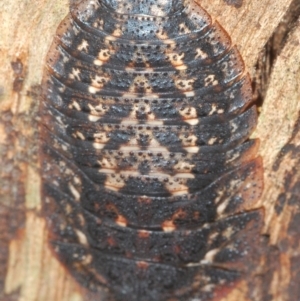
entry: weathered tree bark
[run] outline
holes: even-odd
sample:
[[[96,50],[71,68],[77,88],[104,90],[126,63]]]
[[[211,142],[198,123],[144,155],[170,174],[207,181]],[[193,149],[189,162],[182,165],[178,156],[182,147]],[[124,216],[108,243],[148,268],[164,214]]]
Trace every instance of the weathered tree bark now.
[[[258,98],[263,99],[258,127],[254,135],[261,140],[260,152],[264,159],[265,173],[265,186],[260,205],[265,207],[265,225],[261,237],[262,250],[260,256],[260,263],[253,275],[248,275],[241,284],[222,301],[293,301],[300,300],[300,288],[298,284],[300,276],[300,184],[300,19],[296,21],[300,11],[299,0],[197,0],[227,31],[240,50],[249,72],[254,79]],[[65,0],[39,0],[33,1],[16,0],[0,2],[0,18],[1,22],[0,43],[0,300],[39,301],[83,301],[85,293],[68,274],[52,254],[47,244],[45,222],[40,215],[40,185],[37,152],[37,103],[45,56],[54,34],[59,23],[68,12],[69,3]],[[263,49],[268,50],[265,56]]]

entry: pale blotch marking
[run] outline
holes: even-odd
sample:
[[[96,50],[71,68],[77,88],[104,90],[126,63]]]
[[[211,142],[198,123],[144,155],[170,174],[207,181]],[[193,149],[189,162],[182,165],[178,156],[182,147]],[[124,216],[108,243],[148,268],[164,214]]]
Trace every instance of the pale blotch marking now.
[[[218,216],[222,216],[228,205],[230,201],[230,198],[228,198],[218,206],[216,211],[217,211]]]
[[[96,76],[93,78],[91,78],[92,83],[90,84],[94,87],[99,89],[99,91],[102,87],[103,89],[104,84],[108,83],[109,77],[105,76],[94,75]]]
[[[100,19],[98,20],[93,23],[93,27],[97,28],[101,30],[103,30],[104,20],[102,19]]]
[[[197,113],[196,108],[192,107],[187,107],[182,110],[179,110],[180,115],[188,119],[189,118],[197,118]]]
[[[213,232],[215,233],[211,233],[209,236],[208,241],[208,245],[211,245],[216,238],[218,237],[219,233],[217,232]]]
[[[113,36],[118,38],[123,34],[120,24],[116,24],[116,29],[114,30],[112,34]]]
[[[94,143],[93,144],[93,148],[99,150],[100,150],[104,148],[106,144]]]
[[[65,209],[65,210],[68,216],[73,210],[72,206],[68,203],[67,202]]]
[[[137,103],[133,106],[133,110],[131,111],[129,116],[122,120],[121,124],[124,125],[133,125],[138,124],[137,113],[142,110],[144,114],[147,118],[145,121],[143,118],[143,122],[144,120],[145,124],[158,125],[162,125],[164,124],[162,120],[158,120],[153,112],[152,112],[150,104],[145,104],[141,106],[140,107]]]
[[[166,233],[172,232],[176,230],[176,226],[173,222],[172,220],[166,220],[168,221],[164,221],[161,226],[164,232],[168,232]]]
[[[158,30],[160,31],[156,33],[157,38],[161,40],[165,40],[168,39],[168,36],[166,32],[161,30]]]
[[[213,137],[209,139],[207,144],[210,145],[216,144],[214,143],[218,140],[217,139],[216,137]]]
[[[88,255],[82,257],[81,260],[82,258],[81,263],[84,265],[89,265],[92,261],[93,257],[92,259],[92,255],[88,254]]]
[[[210,116],[214,114],[217,110],[217,105],[216,104],[212,104],[211,107],[211,109],[209,113],[207,114]]]
[[[100,133],[95,133],[93,136],[95,140],[95,143],[100,143],[100,144],[104,143],[104,144],[108,142],[110,139],[107,134],[106,132],[98,132]]]
[[[66,145],[62,144],[61,147],[61,149],[65,150],[63,151],[68,151],[68,147]]]
[[[77,215],[80,225],[83,226],[85,225],[85,220],[82,214],[79,214]]]
[[[195,92],[193,91],[187,91],[189,92],[184,92],[184,95],[187,97],[194,97],[195,96]]]
[[[109,107],[107,105],[105,108],[103,104],[102,104],[95,106],[94,106],[89,103],[88,106],[92,115],[100,116],[105,114],[105,113],[109,111]]]
[[[75,232],[80,243],[80,244],[85,246],[88,247],[89,245],[86,235],[81,231],[77,229],[75,229]]]
[[[176,88],[182,91],[189,91],[193,90],[193,85],[195,81],[195,79],[185,79],[187,80],[181,79],[177,79],[176,81],[175,79],[175,84]]]
[[[74,197],[75,201],[77,201],[77,203],[80,199],[80,194],[78,190],[70,183],[68,185],[70,191]]]
[[[187,67],[184,63],[183,60],[185,56],[185,54],[183,53],[179,54],[175,52],[170,52],[172,53],[167,53],[166,55],[168,59],[173,66],[174,67],[179,70],[183,70],[187,69]]]
[[[89,114],[88,117],[89,121],[93,122],[97,122],[100,118],[99,116],[94,116],[96,115]]]
[[[94,75],[96,76],[93,78],[91,78],[91,82],[92,82],[88,89],[88,91],[92,94],[94,94],[102,90],[103,86],[109,81],[109,77],[105,76]]]
[[[84,136],[81,132],[77,131],[76,132],[74,135],[75,138],[78,138],[82,140],[85,140],[85,137]]]
[[[115,221],[119,226],[123,227],[127,227],[128,222],[126,218],[124,216],[120,215],[119,214]]]
[[[164,16],[165,14],[164,7],[162,5],[164,5],[164,3],[161,5],[153,4],[150,8],[151,8],[151,14],[155,16]]]
[[[74,176],[74,183],[77,185],[81,185],[82,184],[81,180],[78,176]]]
[[[159,95],[154,93],[150,93],[152,94],[141,96],[143,97],[140,97],[141,100],[148,99],[146,100],[157,99],[159,98]],[[133,93],[126,92],[123,94],[123,98],[137,98],[137,94]]]
[[[196,51],[195,59],[201,58],[202,59],[206,59],[208,57],[207,53],[206,53],[202,50],[199,48],[197,48]]]
[[[80,70],[77,68],[72,68],[72,72],[73,73],[69,74],[69,78],[72,79],[79,81],[80,81]]]
[[[74,100],[69,106],[70,109],[74,109],[73,108],[77,110],[77,111],[81,111],[81,108],[77,101]]]
[[[132,93],[136,93],[138,88],[144,89],[144,93],[150,93],[152,92],[152,88],[148,79],[143,75],[139,75],[135,77],[131,85],[128,90],[128,91]]]
[[[186,133],[185,135],[184,133],[179,135],[179,139],[181,140],[182,146],[195,146],[197,142],[198,139],[196,135],[190,135],[187,137],[185,137]]]
[[[174,165],[173,169],[177,171],[186,171],[191,172],[191,171],[195,166],[195,164],[187,163],[188,162],[183,162],[180,160],[177,161],[179,162],[175,165]]]
[[[218,80],[215,79],[215,75],[213,74],[211,75],[209,75],[205,78],[204,83],[205,87],[210,86],[210,85],[214,86],[218,85],[219,81],[218,83]]]
[[[58,90],[62,93],[64,93],[66,89],[66,88],[64,85],[63,87],[59,87]]]
[[[189,153],[198,153],[200,148],[201,147],[195,146],[191,146],[193,147],[184,147],[183,149],[187,151]]]
[[[238,127],[238,126],[235,122],[231,122],[231,129],[232,133],[235,133],[237,131]]]
[[[81,44],[79,45],[78,45],[77,49],[80,51],[88,52],[88,47],[89,45],[87,41],[86,40],[82,40]]]
[[[148,239],[150,236],[150,232],[145,230],[138,230],[138,237],[142,239]]]
[[[182,34],[187,34],[191,33],[191,30],[185,25],[187,24],[182,23],[180,24],[179,25],[179,32]]]
[[[95,94],[99,91],[102,90],[97,88],[96,88],[92,86],[89,86],[88,91],[90,92],[88,93]]]
[[[102,158],[102,160],[99,160],[97,161],[101,167],[111,169],[116,168],[116,164],[117,164],[115,160],[114,161],[114,157],[111,158],[113,159]]]
[[[225,228],[227,229],[223,231],[223,236],[224,236],[228,239],[232,237],[232,236],[235,232],[232,226],[231,226],[227,228]]]
[[[209,264],[213,263],[215,257],[220,251],[221,250],[217,248],[212,250],[211,250],[206,253],[203,260],[201,260],[201,263],[204,264]]]
[[[96,60],[94,60],[94,64],[98,66],[104,65],[102,64],[106,62],[107,62],[112,54],[111,50],[107,49],[101,49],[99,52]]]

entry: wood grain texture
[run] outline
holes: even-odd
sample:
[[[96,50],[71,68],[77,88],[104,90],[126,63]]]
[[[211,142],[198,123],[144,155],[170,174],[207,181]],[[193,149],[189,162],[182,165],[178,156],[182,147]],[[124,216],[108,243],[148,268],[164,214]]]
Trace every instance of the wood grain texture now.
[[[0,261],[1,267],[0,300],[45,301],[79,301],[88,298],[52,255],[45,240],[46,235],[44,220],[40,218],[39,180],[36,149],[38,139],[36,131],[36,112],[39,89],[45,57],[53,36],[59,23],[68,12],[68,2],[59,0],[52,1],[40,0],[34,2],[17,0],[12,2],[0,3],[0,18],[3,22],[0,37],[0,191],[1,234],[0,239]],[[296,280],[300,273],[299,234],[297,228],[299,221],[299,196],[300,177],[299,166],[300,122],[299,114],[300,108],[299,71],[300,59],[299,48],[300,26],[298,22],[275,63],[255,135],[261,139],[261,152],[266,166],[265,179],[265,191],[262,201],[266,209],[266,225],[264,231],[266,254],[261,254],[261,264],[256,271],[256,275],[245,280],[243,284],[222,301],[250,300],[261,301],[292,301],[300,299]],[[276,28],[292,0],[244,0],[239,8],[222,0],[196,0],[226,29],[241,52],[250,73],[254,74],[256,62],[260,52]]]

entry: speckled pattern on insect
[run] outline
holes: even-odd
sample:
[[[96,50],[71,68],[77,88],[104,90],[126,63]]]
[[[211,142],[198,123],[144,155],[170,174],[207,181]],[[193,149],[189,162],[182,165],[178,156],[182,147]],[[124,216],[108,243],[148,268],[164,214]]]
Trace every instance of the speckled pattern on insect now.
[[[41,124],[40,128],[41,136],[40,152],[42,175],[43,212],[48,222],[49,241],[57,257],[80,283],[92,291],[106,291],[106,300],[131,301],[162,301],[217,300],[239,281],[251,261],[254,243],[258,238],[262,222],[262,211],[254,209],[262,190],[262,162],[256,155],[259,141],[248,139],[257,123],[256,108],[253,104],[250,78],[245,72],[242,58],[226,32],[196,2],[185,0],[84,0],[74,7],[59,27],[47,57],[42,86],[43,94],[40,106]]]

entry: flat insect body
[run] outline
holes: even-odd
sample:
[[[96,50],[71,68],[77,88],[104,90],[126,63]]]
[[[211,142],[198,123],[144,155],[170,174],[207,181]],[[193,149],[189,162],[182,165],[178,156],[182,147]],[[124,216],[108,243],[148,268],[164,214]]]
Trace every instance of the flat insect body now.
[[[262,225],[263,215],[261,210],[255,208],[263,189],[261,157],[257,157],[259,142],[249,138],[256,125],[257,119],[256,107],[252,103],[251,81],[245,71],[243,60],[224,29],[193,1],[177,0],[126,1],[122,0],[83,0],[73,8],[59,27],[47,57],[42,86],[42,97],[40,105],[41,126],[40,158],[42,169],[43,210],[48,223],[49,241],[57,257],[78,282],[104,301],[163,301],[216,300],[241,280],[244,273],[255,266],[255,245]]]

